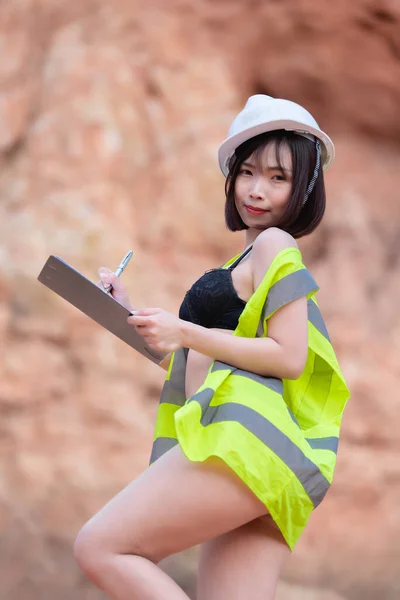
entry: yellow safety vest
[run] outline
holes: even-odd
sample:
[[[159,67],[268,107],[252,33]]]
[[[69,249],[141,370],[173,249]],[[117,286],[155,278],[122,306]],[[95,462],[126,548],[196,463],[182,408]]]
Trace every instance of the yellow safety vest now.
[[[233,335],[245,337],[267,337],[268,319],[282,306],[306,294],[308,301],[308,359],[302,374],[296,381],[262,376],[216,360],[212,362],[204,382],[194,395],[186,400],[185,389],[186,362],[188,349],[182,348],[173,353],[161,395],[155,430],[155,437],[150,464],[178,442],[187,458],[192,461],[203,461],[214,454],[224,460],[262,501],[277,524],[291,549],[299,538],[313,509],[321,502],[332,482],[343,410],[349,397],[349,391],[335,355],[324,321],[314,296],[319,287],[303,263],[301,252],[296,248],[286,248],[277,254],[260,284],[245,306]],[[241,254],[238,254],[222,266],[227,267]]]

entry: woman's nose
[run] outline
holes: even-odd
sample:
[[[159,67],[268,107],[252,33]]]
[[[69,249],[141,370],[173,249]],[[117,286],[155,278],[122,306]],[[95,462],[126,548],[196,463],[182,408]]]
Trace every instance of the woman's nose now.
[[[255,179],[253,183],[252,187],[250,191],[250,195],[252,198],[259,199],[265,199],[265,193],[264,188],[261,181],[259,179]]]

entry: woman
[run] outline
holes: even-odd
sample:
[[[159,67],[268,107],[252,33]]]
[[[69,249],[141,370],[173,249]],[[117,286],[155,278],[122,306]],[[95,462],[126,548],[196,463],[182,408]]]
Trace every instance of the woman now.
[[[228,137],[219,148],[219,164],[226,178],[226,224],[231,231],[245,231],[244,252],[218,268],[206,272],[185,295],[178,317],[156,307],[139,310],[128,320],[155,350],[170,353],[162,366],[168,370],[160,404],[150,467],[114,498],[83,527],[76,540],[75,553],[79,565],[89,578],[113,600],[182,600],[188,597],[156,564],[163,558],[201,543],[197,600],[273,600],[280,571],[316,506],[321,502],[332,480],[342,413],[349,394],[314,296],[319,288],[303,264],[296,239],[313,231],[321,221],[326,204],[322,167],[327,167],[335,155],[332,142],[306,110],[292,102],[258,95],[252,96],[232,124]],[[130,308],[125,286],[108,270],[102,268],[102,283],[114,286],[113,296]]]

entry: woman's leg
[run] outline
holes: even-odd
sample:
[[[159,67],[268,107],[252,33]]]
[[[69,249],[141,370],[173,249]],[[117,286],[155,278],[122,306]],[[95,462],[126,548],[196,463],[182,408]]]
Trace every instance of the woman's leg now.
[[[266,513],[266,508],[222,460],[213,457],[203,463],[191,463],[183,454],[179,446],[175,446],[158,460],[112,500],[83,527],[75,542],[75,554],[79,565],[92,581],[114,600],[187,600],[186,594],[155,564],[167,556],[203,542],[236,528]]]
[[[280,573],[284,563],[290,554],[290,550],[279,530],[269,515],[252,521],[203,544],[200,550],[200,555],[197,592],[197,600],[242,600],[247,597],[256,600],[271,600],[275,598],[276,588]]]

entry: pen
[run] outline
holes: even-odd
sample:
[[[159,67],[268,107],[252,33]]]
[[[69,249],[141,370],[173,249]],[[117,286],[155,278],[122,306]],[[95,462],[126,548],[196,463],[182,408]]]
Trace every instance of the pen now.
[[[122,274],[125,268],[129,262],[133,254],[133,250],[129,250],[126,254],[117,268],[115,274],[118,278]],[[111,292],[111,291],[113,287],[111,284],[106,288],[104,288],[104,290],[107,294]]]

